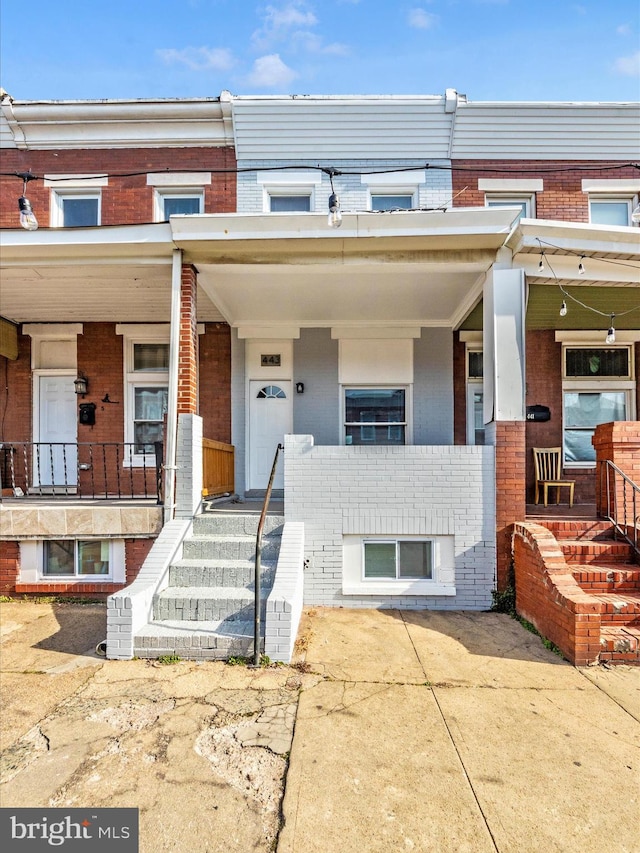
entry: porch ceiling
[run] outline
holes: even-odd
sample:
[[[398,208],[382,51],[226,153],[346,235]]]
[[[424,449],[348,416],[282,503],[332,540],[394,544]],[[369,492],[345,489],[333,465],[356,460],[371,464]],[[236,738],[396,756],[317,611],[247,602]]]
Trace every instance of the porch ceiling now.
[[[175,242],[198,269],[200,284],[231,325],[252,327],[365,326],[455,326],[480,298],[485,273],[492,266],[517,214],[517,210],[495,208],[452,211],[345,214],[340,230],[328,229],[325,216],[308,214],[272,216],[238,215],[202,217],[173,217],[171,221]]]

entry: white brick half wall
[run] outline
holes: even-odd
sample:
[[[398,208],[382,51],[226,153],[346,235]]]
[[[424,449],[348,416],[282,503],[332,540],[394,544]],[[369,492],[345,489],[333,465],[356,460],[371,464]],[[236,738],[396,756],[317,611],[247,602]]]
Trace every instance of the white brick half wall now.
[[[285,522],[302,522],[304,526],[304,555],[308,563],[304,575],[304,604],[311,605],[483,610],[491,606],[491,592],[495,585],[495,448],[487,446],[314,446],[312,435],[285,437]],[[343,548],[345,535],[408,536],[447,537],[453,540],[453,567],[454,595],[343,595]]]
[[[284,525],[274,584],[266,603],[265,632],[265,654],[273,660],[287,663],[291,661],[303,605],[304,527],[302,523],[291,522]]]

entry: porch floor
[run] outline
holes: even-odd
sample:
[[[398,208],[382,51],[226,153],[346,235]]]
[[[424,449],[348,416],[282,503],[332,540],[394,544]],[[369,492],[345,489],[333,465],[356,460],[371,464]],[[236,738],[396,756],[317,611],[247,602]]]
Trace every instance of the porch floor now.
[[[527,504],[526,509],[526,521],[536,521],[543,523],[548,520],[582,520],[589,521],[598,519],[595,503],[575,504],[571,507],[566,503],[562,504],[550,504],[546,507],[542,504]]]
[[[263,498],[246,498],[240,501],[225,499],[218,501],[205,502],[203,508],[203,513],[260,514],[264,503]],[[268,514],[284,516],[284,500],[279,497],[272,497],[269,503]]]

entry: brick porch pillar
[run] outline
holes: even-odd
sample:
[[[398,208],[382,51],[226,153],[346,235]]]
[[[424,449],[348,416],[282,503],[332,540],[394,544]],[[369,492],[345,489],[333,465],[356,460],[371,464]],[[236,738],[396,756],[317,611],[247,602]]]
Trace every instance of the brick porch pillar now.
[[[496,540],[497,590],[504,590],[507,585],[511,554],[511,536],[514,523],[525,520],[526,514],[526,456],[525,421],[497,421],[488,428],[495,447],[496,475]]]
[[[197,320],[197,271],[195,267],[184,263],[181,274],[180,307],[180,325],[177,414],[198,414],[198,343]]]
[[[640,421],[621,421],[597,425],[592,441],[596,454],[597,463],[596,476],[597,511],[599,515],[606,515],[607,492],[603,478],[601,482],[600,465],[604,460],[610,460],[619,468],[635,483],[640,485]],[[619,507],[623,505],[622,482],[618,485],[620,492],[617,497]]]

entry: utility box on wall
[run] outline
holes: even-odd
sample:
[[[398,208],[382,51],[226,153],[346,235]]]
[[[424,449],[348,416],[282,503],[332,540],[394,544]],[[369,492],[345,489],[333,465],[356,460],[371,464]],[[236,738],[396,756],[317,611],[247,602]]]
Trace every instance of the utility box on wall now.
[[[83,425],[88,425],[93,426],[95,422],[96,403],[81,403],[79,406],[79,423]]]

